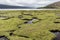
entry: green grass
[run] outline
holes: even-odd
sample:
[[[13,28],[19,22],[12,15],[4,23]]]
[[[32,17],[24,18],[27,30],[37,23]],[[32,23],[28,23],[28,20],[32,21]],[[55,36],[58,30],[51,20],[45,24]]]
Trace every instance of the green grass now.
[[[0,11],[0,36],[1,36],[5,35],[8,39],[13,40],[54,40],[52,39],[56,37],[56,35],[49,31],[52,30],[60,30],[60,23],[54,23],[56,22],[60,22],[60,18],[59,20],[60,16],[59,17],[60,13],[60,10],[44,10],[34,11],[30,10],[32,11]],[[32,20],[34,18],[37,20],[32,21],[32,23],[28,24],[30,23],[25,23]],[[4,17],[2,16],[6,16],[7,18]],[[4,18],[3,20],[2,17],[3,17]],[[9,34],[12,33],[12,35]]]

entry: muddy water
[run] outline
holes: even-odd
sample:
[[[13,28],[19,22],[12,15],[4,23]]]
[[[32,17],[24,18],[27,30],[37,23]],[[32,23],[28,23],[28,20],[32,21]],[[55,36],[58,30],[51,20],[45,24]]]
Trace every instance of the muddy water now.
[[[4,36],[0,36],[0,40],[8,40],[8,38]]]
[[[56,30],[52,30],[51,32],[57,36],[53,39],[56,40],[60,40],[60,31]]]

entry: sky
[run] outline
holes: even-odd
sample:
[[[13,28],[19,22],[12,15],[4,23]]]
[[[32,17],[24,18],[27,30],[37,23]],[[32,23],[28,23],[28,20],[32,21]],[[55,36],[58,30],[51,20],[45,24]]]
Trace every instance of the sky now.
[[[43,7],[49,4],[60,1],[60,0],[0,0],[0,4],[8,5],[17,6],[21,6],[34,7]]]

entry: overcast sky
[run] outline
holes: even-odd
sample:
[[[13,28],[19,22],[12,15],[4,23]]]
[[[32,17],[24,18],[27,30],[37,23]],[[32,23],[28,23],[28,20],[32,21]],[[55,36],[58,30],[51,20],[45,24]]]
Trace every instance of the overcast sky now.
[[[60,0],[0,0],[0,4],[11,5],[18,6],[22,6],[35,7],[42,7],[52,3],[60,1]]]

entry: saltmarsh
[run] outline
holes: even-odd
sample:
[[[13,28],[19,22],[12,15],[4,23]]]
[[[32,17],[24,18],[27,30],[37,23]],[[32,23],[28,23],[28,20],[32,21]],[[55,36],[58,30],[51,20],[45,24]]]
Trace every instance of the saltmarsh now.
[[[51,30],[59,30],[60,32],[60,10],[38,10],[40,11],[35,10],[25,11],[26,10],[21,11],[15,10],[17,11],[0,11],[0,36],[4,36],[8,38],[8,40],[52,40],[57,36],[55,34],[50,31]]]

